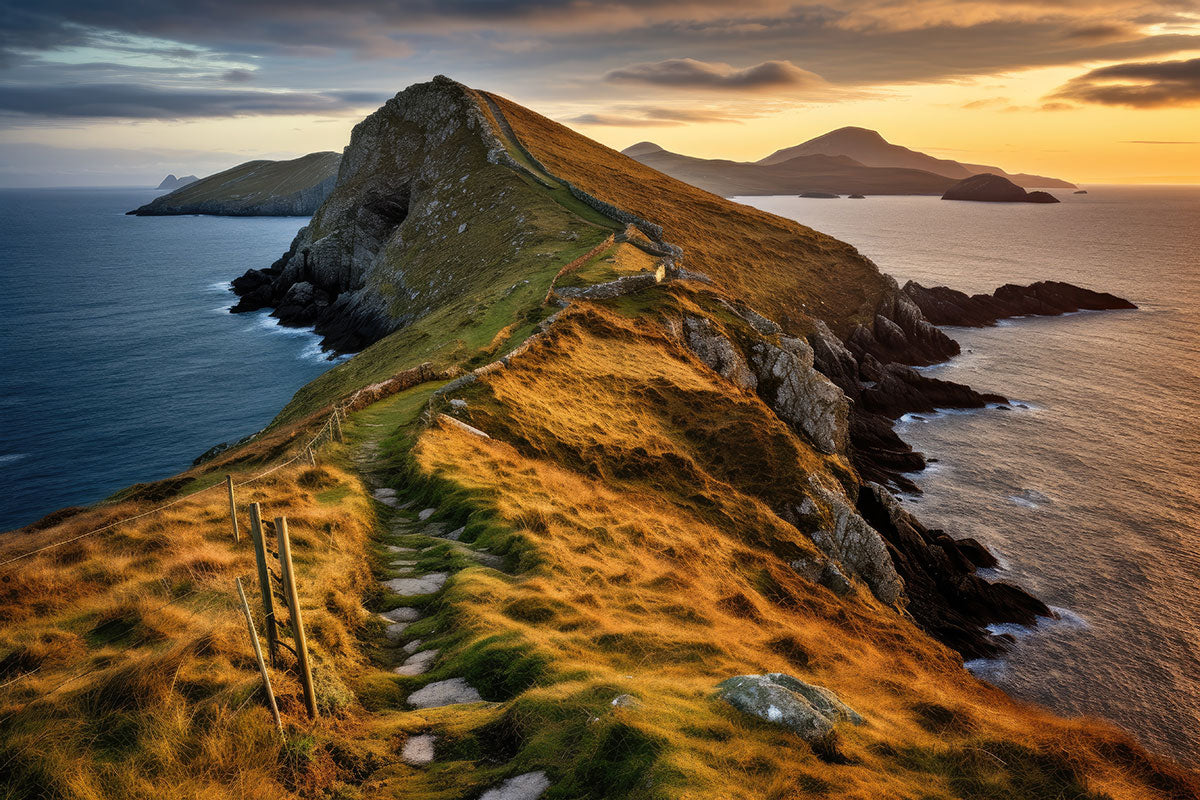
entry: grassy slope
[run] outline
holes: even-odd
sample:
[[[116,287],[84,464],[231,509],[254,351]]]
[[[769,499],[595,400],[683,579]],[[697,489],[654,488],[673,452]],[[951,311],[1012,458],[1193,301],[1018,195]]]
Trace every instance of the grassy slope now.
[[[835,330],[844,333],[853,322],[869,320],[886,285],[875,266],[851,246],[799,224],[728,200],[682,183],[503,98],[491,94],[526,147],[553,172],[599,198],[664,226],[664,239],[684,249],[683,267],[707,273],[723,288],[795,332],[803,329],[804,323],[796,308],[827,321]]]
[[[317,152],[296,159],[283,161],[255,160],[204,178],[156,199],[153,204],[181,206],[215,202],[243,201],[247,204],[267,199],[272,196],[285,196],[307,189],[336,174],[341,154],[333,152]]]
[[[232,546],[221,489],[184,501],[169,511],[44,554],[0,574],[0,681],[38,671],[0,689],[0,797],[124,798],[473,797],[504,776],[544,768],[555,782],[548,797],[759,798],[821,797],[1124,798],[1191,796],[1184,779],[1152,764],[1125,737],[1095,723],[1065,721],[1013,702],[965,674],[955,656],[863,591],[845,600],[799,578],[784,564],[813,545],[770,508],[800,497],[809,474],[832,482],[854,480],[841,458],[818,455],[757,400],[716,377],[678,345],[670,331],[681,313],[705,315],[727,328],[740,324],[720,311],[710,290],[675,284],[623,299],[574,307],[535,345],[464,392],[471,422],[494,435],[486,440],[419,420],[436,384],[421,385],[364,409],[346,426],[351,445],[325,448],[321,466],[283,468],[242,495],[290,518],[325,715],[315,726],[304,722],[295,679],[276,670],[289,737],[280,744],[254,691],[257,678],[232,597],[232,577],[252,572],[248,546]],[[463,295],[446,294],[427,315],[309,385],[260,439],[173,480],[128,491],[111,503],[4,543],[10,553],[65,538],[219,481],[227,471],[244,477],[295,453],[331,401],[421,361],[471,367],[517,345],[547,311],[539,303],[555,273],[610,232],[561,191],[483,169],[478,180],[501,180],[546,238],[513,255],[501,247],[486,271],[430,247],[427,262],[405,266],[463,280]],[[868,264],[828,238],[767,218],[768,249],[728,267],[718,260],[750,246],[757,214],[721,205],[722,224],[707,223],[690,204],[654,206],[655,191],[680,199],[666,183],[641,198],[613,177],[628,160],[603,161],[608,151],[575,143],[588,170],[599,173],[688,250],[689,263],[769,306],[753,279],[756,270],[801,293],[830,290],[832,317],[847,323],[880,286]],[[388,481],[451,525],[466,525],[463,539],[505,556],[511,574],[469,566],[448,542],[421,553],[421,569],[458,569],[445,594],[422,601],[427,616],[411,630],[444,654],[434,673],[415,679],[391,675],[377,612],[402,602],[378,588],[382,527],[348,456],[355,443],[380,436]],[[739,715],[710,696],[715,682],[734,673],[782,670],[831,687],[869,720],[816,751],[786,732]],[[418,684],[464,675],[493,705],[406,712],[401,699]],[[639,255],[617,245],[571,273],[578,282],[643,268]],[[430,729],[439,733],[438,762],[427,769],[408,768],[396,756],[405,736]],[[828,288],[859,275],[868,290]],[[619,693],[638,698],[632,707],[610,704]],[[561,242],[553,257],[537,256],[550,241]]]

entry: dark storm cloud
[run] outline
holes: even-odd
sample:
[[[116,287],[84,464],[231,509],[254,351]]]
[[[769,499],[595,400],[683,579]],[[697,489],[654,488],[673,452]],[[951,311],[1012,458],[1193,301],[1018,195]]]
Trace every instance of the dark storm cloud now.
[[[791,88],[809,88],[823,85],[824,81],[818,76],[787,61],[768,61],[740,69],[734,68],[727,64],[705,62],[688,58],[637,64],[608,72],[604,79],[614,82],[633,82],[673,88],[712,89],[734,91],[752,91]]]
[[[327,92],[317,93],[228,90],[165,89],[156,87],[126,84],[96,84],[83,86],[0,86],[0,112],[55,117],[161,119],[323,113],[342,111],[379,104],[387,97],[371,92]]]
[[[1200,58],[1182,61],[1126,63],[1096,69],[1073,79],[1057,90],[1051,97],[1080,102],[1137,108],[1159,108],[1200,104]]]

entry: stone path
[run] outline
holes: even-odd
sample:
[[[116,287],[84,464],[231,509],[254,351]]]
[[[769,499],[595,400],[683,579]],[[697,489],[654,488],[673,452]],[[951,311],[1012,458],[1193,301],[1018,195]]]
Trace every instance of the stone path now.
[[[380,453],[377,443],[368,440],[357,449],[353,458],[372,490],[372,498],[386,507],[381,513],[390,535],[403,538],[404,545],[386,543],[384,548],[391,577],[381,580],[382,586],[394,594],[413,599],[414,606],[403,605],[379,614],[387,624],[385,632],[388,641],[395,649],[397,663],[391,667],[397,678],[414,678],[428,673],[436,666],[440,653],[438,648],[424,646],[422,640],[411,636],[407,630],[422,619],[420,598],[427,598],[443,591],[452,574],[446,570],[423,572],[419,567],[425,554],[426,565],[432,552],[430,546],[446,543],[458,554],[490,569],[503,570],[506,563],[502,557],[460,541],[466,526],[450,531],[444,523],[430,520],[439,510],[435,507],[409,511],[411,503],[400,504],[397,490],[381,485],[387,477],[374,471]],[[451,677],[429,683],[411,692],[406,699],[407,707],[420,710],[483,702],[480,692],[463,677]],[[551,784],[543,772],[534,772],[510,778],[486,791],[478,800],[537,800]],[[399,758],[410,766],[421,768],[436,762],[437,731],[409,735],[401,747]],[[367,435],[372,438],[379,434],[372,430]],[[388,426],[367,425],[371,429]]]

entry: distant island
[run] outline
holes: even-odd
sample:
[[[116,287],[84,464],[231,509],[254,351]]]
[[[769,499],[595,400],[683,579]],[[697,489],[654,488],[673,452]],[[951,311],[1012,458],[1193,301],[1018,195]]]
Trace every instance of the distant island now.
[[[260,160],[250,161],[199,180],[194,179],[145,205],[126,213],[139,216],[155,216],[197,214],[238,216],[311,216],[329,195],[336,181],[341,158],[337,152],[317,152],[295,159],[282,161]]]
[[[168,174],[160,183],[156,189],[171,191],[181,188],[197,181],[199,179],[194,175],[190,175],[183,177],[177,177],[173,174]]]
[[[756,162],[698,158],[671,152],[652,142],[641,142],[624,149],[622,153],[667,175],[722,196],[791,194],[810,195],[814,193],[843,195],[898,194],[943,194],[957,181],[981,173],[1000,175],[1024,187],[1053,187],[1074,189],[1075,185],[1059,179],[1021,173],[1011,175],[998,168],[941,159],[887,142],[878,132],[847,126],[798,145],[780,150]]]
[[[1029,192],[1007,178],[995,174],[985,173],[966,178],[954,184],[942,196],[942,200],[953,200],[991,202],[1017,202],[1050,204],[1060,202],[1057,198],[1045,191],[1037,191]]]

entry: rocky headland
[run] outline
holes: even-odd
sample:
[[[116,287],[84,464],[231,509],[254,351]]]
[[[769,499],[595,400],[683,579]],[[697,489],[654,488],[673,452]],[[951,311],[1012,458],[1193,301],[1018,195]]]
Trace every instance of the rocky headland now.
[[[247,162],[199,180],[179,184],[171,191],[142,206],[126,213],[137,216],[157,216],[197,214],[235,216],[311,216],[325,200],[336,182],[340,155],[330,152],[321,152],[286,161],[259,160]]]
[[[1046,191],[1027,191],[1006,177],[988,173],[983,173],[966,178],[949,187],[942,196],[943,200],[991,202],[1057,203],[1061,201]]]

